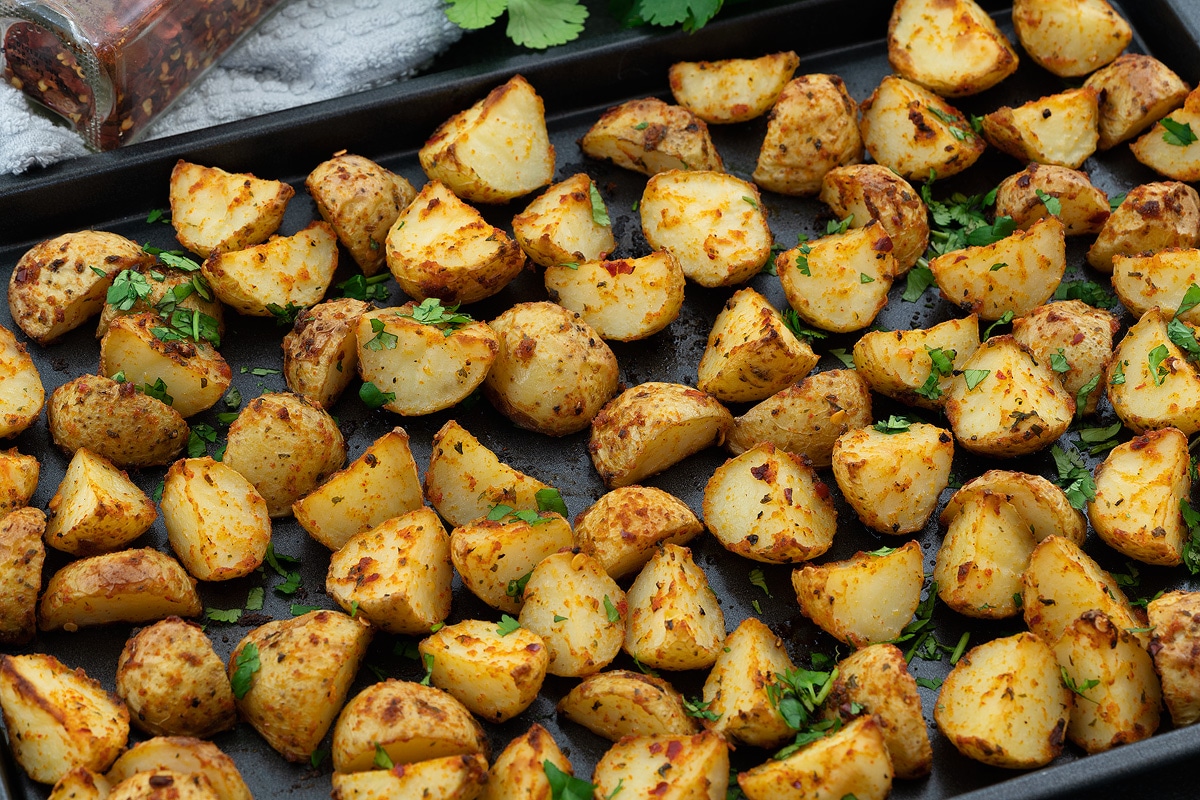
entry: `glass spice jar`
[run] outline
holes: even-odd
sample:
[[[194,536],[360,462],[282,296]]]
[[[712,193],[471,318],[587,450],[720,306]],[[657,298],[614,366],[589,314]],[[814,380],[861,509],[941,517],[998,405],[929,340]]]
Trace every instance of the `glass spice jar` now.
[[[0,0],[0,63],[4,79],[36,101],[67,119],[93,149],[109,150],[137,140],[156,117],[168,108],[185,90],[281,0]]]

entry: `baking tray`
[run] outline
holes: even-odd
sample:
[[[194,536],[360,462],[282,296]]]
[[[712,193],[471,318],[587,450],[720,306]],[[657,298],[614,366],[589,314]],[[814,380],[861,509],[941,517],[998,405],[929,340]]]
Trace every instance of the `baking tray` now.
[[[841,74],[854,98],[862,100],[888,70],[883,41],[890,1],[807,0],[799,3],[732,7],[729,16],[692,35],[647,30],[608,33],[544,53],[517,52],[489,33],[465,40],[458,50],[478,44],[484,59],[388,88],[82,159],[21,177],[0,179],[0,266],[6,275],[24,251],[42,238],[84,228],[101,228],[162,247],[175,246],[171,226],[144,222],[148,211],[166,206],[169,171],[179,158],[286,180],[298,187],[281,232],[292,233],[318,215],[301,184],[309,169],[342,148],[374,158],[418,185],[425,182],[414,153],[437,125],[519,71],[543,96],[557,159],[557,179],[584,170],[596,180],[608,204],[621,258],[649,252],[633,209],[645,178],[583,157],[575,142],[607,106],[649,93],[667,98],[666,69],[673,61],[753,56],[793,48],[801,55],[800,71]],[[982,765],[960,756],[932,725],[933,690],[920,690],[934,746],[935,770],[929,779],[895,782],[893,798],[970,798],[1104,796],[1120,781],[1163,796],[1190,796],[1178,766],[1200,755],[1200,728],[1163,732],[1151,740],[1086,758],[1072,746],[1050,767],[1024,775]],[[421,474],[428,463],[432,433],[455,418],[510,464],[560,488],[573,518],[605,491],[586,454],[586,432],[556,440],[519,431],[483,400],[423,418],[404,419],[362,407],[352,387],[335,409],[352,458],[395,423],[407,428]],[[833,655],[836,643],[799,614],[790,585],[790,566],[761,565],[727,554],[707,533],[690,544],[722,603],[730,631],[760,603],[762,619],[783,637],[796,664],[806,666],[813,651]],[[281,581],[271,574],[200,587],[206,607],[240,608],[251,586],[268,586],[263,616],[235,625],[208,623],[208,633],[224,659],[253,623],[290,616],[291,602],[333,608],[323,589],[328,553],[290,520],[275,525],[275,549],[301,559],[303,589],[292,599],[270,590]],[[662,380],[692,384],[711,322],[732,290],[710,290],[689,284],[683,313],[668,329],[641,343],[613,344],[625,385]],[[1199,0],[1137,0],[1121,8],[1138,32],[1133,49],[1154,53],[1194,84],[1200,71]],[[284,763],[245,723],[213,740],[237,762],[256,798],[320,798],[329,792],[329,760],[318,768]],[[555,714],[555,703],[576,681],[549,677],[538,700],[516,720],[488,728],[494,753],[536,721],[548,728],[584,777],[609,743]],[[245,399],[284,388],[282,375],[244,373],[238,367],[280,369],[280,330],[270,321],[230,316],[223,352],[234,368],[234,382]],[[118,625],[76,633],[40,634],[33,644],[11,652],[49,652],[112,687],[117,657],[132,626]],[[30,345],[47,391],[97,366],[98,352],[90,324],[48,348]],[[1025,61],[1017,74],[987,93],[961,101],[960,107],[975,114],[1063,89],[1067,85]],[[819,234],[827,218],[819,202],[764,194],[776,240],[789,246],[800,233]],[[680,497],[699,514],[704,483],[726,454],[710,449],[647,481]],[[19,450],[42,457],[42,477],[32,503],[44,508],[64,474],[67,458],[53,447],[44,419],[15,440]],[[711,128],[729,171],[746,178],[753,168],[766,123]],[[901,284],[876,322],[888,329],[926,326],[956,315],[956,310],[930,293],[917,304],[900,301]],[[1086,164],[1097,185],[1113,194],[1155,178],[1123,147]],[[422,673],[416,662],[393,654],[399,637],[377,636],[352,691],[356,692],[383,675],[414,679]],[[899,542],[861,527],[826,471],[839,510],[839,534],[825,561]],[[991,150],[965,175],[938,185],[937,197],[952,190],[981,191],[1020,168],[1016,161]],[[952,643],[969,628],[973,644],[1021,629],[1019,620],[990,623],[966,620],[939,605],[933,615],[941,641]],[[476,318],[490,319],[514,302],[546,298],[539,275],[528,271],[497,296],[469,308]],[[1003,461],[967,456],[959,449],[953,475],[960,482],[995,466],[1052,474],[1049,453]],[[0,747],[0,797],[44,798],[47,788],[29,782]],[[1183,570],[1142,566],[1142,595],[1166,586],[1198,588]],[[456,581],[451,620],[496,617]],[[777,279],[763,274],[750,282],[780,308],[786,304]],[[1086,549],[1106,567],[1121,569],[1125,561],[1090,536]],[[941,536],[933,520],[919,535],[930,571]],[[1068,279],[1088,274],[1080,241],[1068,248]],[[938,680],[949,670],[946,662],[913,661],[913,674]],[[667,674],[685,695],[698,694],[703,673]],[[484,212],[505,229],[525,200]],[[161,520],[136,544],[169,550]],[[745,746],[732,755],[735,765],[748,767],[768,754]],[[132,477],[151,492],[163,471],[145,469]],[[762,567],[772,596],[749,584],[749,570]],[[854,336],[830,336],[817,350],[852,346]],[[875,415],[909,411],[876,397]],[[985,3],[1011,35],[1003,4]],[[67,560],[53,551],[47,557],[46,576]],[[826,354],[818,369],[842,366]],[[336,281],[353,274],[347,257]],[[5,303],[0,324],[14,328]],[[624,654],[612,666],[636,668]],[[211,412],[193,418],[217,426]],[[1100,418],[1112,422],[1112,409],[1103,405]],[[389,281],[395,304],[405,299]]]

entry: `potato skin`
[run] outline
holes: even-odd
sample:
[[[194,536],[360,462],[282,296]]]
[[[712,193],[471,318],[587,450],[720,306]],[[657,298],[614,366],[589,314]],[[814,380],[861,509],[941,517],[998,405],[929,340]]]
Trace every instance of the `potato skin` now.
[[[27,507],[10,512],[0,519],[0,645],[11,646],[24,644],[33,639],[36,629],[37,595],[41,585],[45,551],[42,537],[46,521],[45,514],[39,509]]]
[[[394,798],[421,798],[425,800],[474,800],[482,795],[488,780],[487,759],[482,755],[474,753],[424,760],[407,764],[398,764],[387,770],[375,769],[359,772],[335,772],[332,777],[332,800],[390,800]]]
[[[640,570],[659,548],[667,543],[682,545],[704,531],[704,526],[691,509],[679,499],[658,488],[633,485],[615,489],[603,495],[592,505],[579,514],[574,521],[574,535],[580,550],[596,558],[611,577],[618,580],[633,572]]]
[[[17,435],[35,423],[39,417],[45,400],[45,390],[37,368],[26,349],[7,328],[0,326],[0,405],[0,437],[9,438]]]
[[[201,271],[220,300],[243,315],[273,317],[272,306],[310,306],[320,302],[328,289],[336,271],[339,254],[336,235],[332,227],[324,221],[312,221],[303,229],[289,236],[275,236],[265,243],[232,252],[211,254],[202,264]]]
[[[982,126],[983,134],[991,145],[1023,162],[1031,161],[1077,169],[1095,152],[1097,143],[1098,93],[1093,87],[1083,87],[1040,98],[1014,108],[1006,106],[984,116]]]
[[[635,99],[607,110],[580,140],[581,150],[590,157],[610,160],[619,166],[649,175],[669,170],[688,169],[723,171],[724,165],[712,142],[705,122],[686,109],[668,104],[656,98]]]
[[[354,376],[357,368],[357,346],[356,325],[358,318],[370,309],[370,304],[351,298],[336,298],[303,310],[296,317],[293,328],[283,339],[284,374],[288,389],[328,409],[335,403]]]
[[[762,115],[770,109],[799,64],[799,58],[793,50],[766,55],[755,59],[729,59],[717,61],[679,62],[672,64],[668,72],[668,81],[675,101],[709,124],[722,124],[748,121]]]
[[[92,555],[119,549],[141,536],[157,520],[157,510],[149,497],[109,461],[81,446],[72,457],[63,480],[48,504],[45,537],[46,543],[53,548],[78,556]]]
[[[685,712],[682,696],[664,679],[628,670],[610,670],[585,677],[558,704],[558,712],[596,734],[616,743],[629,736],[682,735],[694,734],[700,730],[699,723]]]
[[[1151,600],[1147,607],[1149,623],[1154,629],[1149,651],[1153,658],[1156,670],[1161,679],[1162,697],[1174,723],[1178,726],[1190,725],[1200,719],[1200,664],[1194,656],[1200,637],[1200,593],[1175,590]]]
[[[906,273],[925,252],[928,246],[929,230],[928,212],[918,194],[907,181],[891,170],[878,164],[855,164],[832,168],[823,176],[819,199],[828,206],[840,220],[852,215],[851,227],[864,227],[875,219],[881,224],[893,243],[893,255],[896,260],[897,275]]]
[[[1129,190],[1124,201],[1109,217],[1087,254],[1088,264],[1103,272],[1113,272],[1113,257],[1118,254],[1134,255],[1147,251],[1156,251],[1171,247],[1191,248],[1200,243],[1200,196],[1191,186],[1175,181],[1142,184]]]
[[[1120,326],[1116,316],[1107,310],[1094,308],[1076,299],[1042,305],[1014,321],[1012,331],[1014,339],[1029,350],[1039,363],[1050,363],[1054,354],[1061,354],[1067,361],[1069,368],[1065,373],[1058,373],[1064,388],[1069,395],[1078,399],[1080,390],[1097,376],[1102,378],[1088,393],[1083,409],[1076,409],[1083,414],[1094,413],[1101,397],[1107,393],[1106,385],[1102,377],[1112,357],[1113,339]]]
[[[86,447],[121,467],[139,467],[165,465],[174,460],[187,444],[190,428],[179,413],[161,401],[138,392],[131,382],[118,383],[104,376],[85,375],[59,386],[52,394],[47,409],[49,429],[56,445],[71,455],[80,447]]]
[[[543,765],[548,760],[566,774],[573,774],[572,766],[548,731],[535,721],[525,733],[512,739],[502,752],[497,756],[489,771],[488,780],[481,796],[483,800],[552,800],[552,791]]]
[[[288,203],[294,195],[294,188],[280,181],[260,179],[249,173],[229,173],[219,168],[202,166],[180,159],[173,168],[170,179],[171,221],[180,244],[204,258],[211,254],[241,250],[264,241],[280,226]]]
[[[894,5],[888,28],[888,60],[899,75],[918,83],[943,96],[952,97],[976,94],[992,87],[1013,73],[1018,67],[1018,55],[991,17],[972,0],[900,0]]]
[[[1028,565],[1036,540],[1033,532],[1017,508],[1005,500],[1003,495],[986,492],[975,494],[966,501],[950,523],[937,555],[934,574],[939,596],[947,605],[966,616],[978,618],[1003,618],[1017,615],[1020,611],[1017,601],[1022,588],[1022,574]]]
[[[880,722],[873,716],[868,715],[854,719],[842,728],[780,760],[771,760],[749,771],[738,773],[737,782],[749,800],[802,800],[806,798],[854,796],[860,800],[883,800],[891,793],[893,769]]]
[[[135,773],[114,787],[108,797],[112,800],[220,800],[208,779],[201,773],[184,774],[168,768],[160,768]]]
[[[36,489],[40,475],[40,464],[34,456],[21,454],[15,447],[5,451],[0,451],[0,516],[20,508],[27,506]]]
[[[991,470],[969,481],[952,496],[944,508],[939,519],[941,525],[948,527],[962,510],[981,496],[995,494],[1014,506],[1039,542],[1052,535],[1062,536],[1078,545],[1083,545],[1087,531],[1087,521],[1083,513],[1073,508],[1062,489],[1042,476],[1005,470]]]
[[[1059,200],[1062,209],[1058,216],[1067,236],[1099,233],[1111,213],[1107,196],[1092,184],[1086,173],[1056,165],[1032,163],[1023,170],[1005,179],[998,187],[996,197],[996,216],[1008,215],[1013,218],[1018,228],[1026,229],[1036,221],[1051,215],[1038,193],[1040,191]]]
[[[214,651],[211,643],[198,625],[173,616],[140,630],[127,640],[117,663],[116,690],[129,708],[133,724],[148,733],[159,736],[185,736],[206,738],[233,727],[237,720],[234,698],[223,664]]]
[[[540,513],[536,524],[512,516],[499,520],[478,519],[455,528],[450,538],[451,560],[465,586],[478,597],[493,608],[512,614],[518,614],[523,603],[523,595],[516,591],[516,582],[532,571],[542,559],[575,544],[570,525],[556,513]]]
[[[1106,0],[1086,0],[1082,2],[1058,0],[1014,0],[1012,18],[1017,35],[1026,53],[1038,64],[1059,77],[1076,77],[1086,75],[1107,64],[1120,55],[1132,38],[1132,30],[1127,21],[1116,12]]]
[[[1170,339],[1163,310],[1156,307],[1146,312],[1128,331],[1117,346],[1104,378],[1109,399],[1119,419],[1137,434],[1170,426],[1177,428],[1189,437],[1200,430],[1200,371]],[[1159,346],[1166,349],[1166,357],[1152,370],[1148,358]],[[1126,376],[1124,382],[1113,383],[1118,370]]]
[[[1095,89],[1100,93],[1099,150],[1107,150],[1135,136],[1183,103],[1188,93],[1188,86],[1162,62],[1148,55],[1128,53],[1118,57],[1111,63],[1089,76],[1084,85]]]
[[[654,668],[677,670],[708,668],[715,661],[725,638],[725,622],[722,610],[704,572],[693,560],[690,549],[668,542],[663,544],[635,579],[626,596],[630,609],[623,648],[639,662]]]
[[[729,745],[719,736],[706,731],[689,735],[643,736],[625,738],[612,746],[599,760],[593,774],[596,797],[611,797],[624,787],[633,798],[694,798],[698,800],[720,800],[725,797],[729,779]]]
[[[759,747],[776,747],[793,737],[794,731],[786,724],[770,699],[769,686],[778,684],[777,676],[795,668],[780,638],[756,617],[748,617],[726,637],[725,643],[704,684],[703,699],[719,717],[705,722],[705,728],[731,739]]]
[[[932,372],[931,350],[940,349],[948,358],[952,352],[951,364],[960,367],[979,347],[978,315],[971,314],[966,317],[948,320],[925,329],[886,331],[868,331],[859,338],[854,347],[853,354],[856,370],[847,374],[859,376],[874,391],[913,406],[934,409],[940,408],[945,403],[945,394],[953,380],[952,375],[939,376],[936,393],[926,390],[934,398],[918,393]],[[862,428],[871,423],[869,394],[864,387],[863,393],[867,398],[867,417],[857,424]]]
[[[250,791],[232,759],[210,742],[188,737],[156,737],[140,742],[124,752],[112,766],[106,776],[111,783],[123,781],[138,772],[167,768],[186,775],[201,773],[208,780],[219,800],[252,800]]]

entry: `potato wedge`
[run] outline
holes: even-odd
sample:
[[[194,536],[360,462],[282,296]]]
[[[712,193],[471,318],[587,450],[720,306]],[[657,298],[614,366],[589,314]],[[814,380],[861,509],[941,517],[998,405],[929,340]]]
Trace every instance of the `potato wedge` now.
[[[601,737],[617,742],[626,737],[689,735],[699,732],[700,727],[696,720],[685,712],[683,697],[664,679],[637,672],[622,670],[612,670],[587,676],[561,699],[557,707],[560,713]]]
[[[221,800],[251,800],[251,794],[234,762],[210,742],[187,737],[155,737],[135,745],[121,755],[112,766],[106,776],[110,782],[117,783],[125,780],[139,772],[166,768],[182,774],[203,774]]]
[[[424,760],[414,763],[397,765],[388,770],[373,770],[347,773],[335,772],[332,777],[332,799],[337,800],[386,800],[411,797],[426,800],[473,800],[481,795],[488,779],[487,759],[482,755],[474,753]]]
[[[36,490],[40,474],[40,464],[34,456],[21,454],[15,447],[5,451],[0,449],[0,517],[19,508],[27,506]]]
[[[710,62],[678,62],[670,66],[668,77],[671,90],[676,102],[707,123],[716,124],[743,122],[759,117],[771,108],[801,61],[795,52],[787,51],[767,55],[754,59],[732,59]]]
[[[794,732],[785,722],[772,701],[768,688],[778,684],[778,676],[795,668],[781,640],[763,623],[755,617],[748,617],[726,637],[725,643],[704,684],[703,699],[709,711],[719,716],[706,724],[707,728],[728,738],[758,747],[776,747],[791,738]]]
[[[605,340],[630,341],[644,339],[664,329],[678,317],[684,299],[685,275],[676,257],[667,250],[659,250],[640,258],[617,260],[597,260],[548,266],[544,278],[547,292],[551,300],[576,313]]]
[[[497,520],[481,518],[455,528],[450,539],[452,563],[466,587],[487,604],[504,612],[515,614],[519,612],[524,600],[524,588],[532,571],[542,559],[561,550],[572,548],[574,541],[570,525],[557,514],[546,512],[538,515],[536,523],[510,515]]]
[[[828,206],[839,219],[850,218],[851,227],[865,227],[874,219],[881,224],[892,241],[897,275],[906,273],[927,250],[929,235],[928,212],[918,194],[906,180],[891,170],[878,164],[855,164],[836,167],[828,171],[823,178],[819,199]]]
[[[201,773],[187,775],[170,769],[159,768],[136,773],[115,786],[108,796],[109,800],[220,800],[208,779]]]
[[[1096,89],[1087,86],[1040,98],[1015,108],[1005,106],[983,117],[982,132],[991,145],[1023,162],[1033,162],[1077,169],[1095,152],[1098,140],[1099,96]]]
[[[1186,136],[1176,136],[1167,126],[1200,126],[1200,93],[1193,91],[1185,100],[1183,107],[1172,112],[1170,116],[1162,119],[1129,147],[1139,161],[1164,176],[1174,180],[1195,182],[1200,179],[1200,146],[1196,146],[1194,134],[1188,141]]]
[[[968,506],[975,503],[979,497],[989,494],[998,495],[1021,514],[1024,525],[1031,529],[1038,543],[1051,535],[1058,535],[1071,540],[1074,544],[1082,546],[1087,530],[1087,520],[1081,512],[1073,508],[1063,490],[1042,476],[1004,470],[989,470],[982,475],[969,481],[954,494],[947,503],[939,519],[941,525],[949,527],[957,516]]]
[[[820,190],[824,176],[832,169],[862,162],[864,151],[862,137],[857,123],[858,107],[838,75],[811,74],[792,79],[783,89],[769,115],[766,133],[752,178],[760,188],[788,195],[813,195]]]
[[[370,309],[370,304],[351,298],[339,298],[320,303],[297,314],[293,329],[283,338],[284,374],[289,390],[303,396],[327,409],[334,404],[356,374],[358,365],[356,325],[359,318]]]
[[[984,490],[964,502],[949,524],[947,532],[937,553],[933,577],[937,584],[939,597],[954,610],[969,617],[992,619],[1012,617],[1020,613],[1018,602],[1022,588],[1022,577],[1037,541],[1029,525],[1018,509],[1000,494],[994,494]]]
[[[1059,77],[1077,77],[1086,75],[1115,60],[1132,40],[1132,30],[1127,21],[1105,0],[1014,0],[1012,17],[1017,36],[1030,59]]]
[[[1095,308],[1077,299],[1043,305],[1013,321],[1012,335],[1017,342],[1027,348],[1038,363],[1051,365],[1052,371],[1057,373],[1067,393],[1076,399],[1077,411],[1080,415],[1094,413],[1101,398],[1106,392],[1103,376],[1112,357],[1113,337],[1120,328],[1116,315],[1106,310]]]
[[[953,97],[976,94],[992,87],[1014,72],[1018,65],[1018,57],[1013,47],[989,15],[972,0],[899,0],[893,8],[888,28],[888,60],[898,74],[943,96]]]
[[[82,627],[118,622],[140,623],[164,618],[173,615],[192,617],[201,614],[202,605],[195,588],[195,581],[174,558],[151,549],[131,549],[79,559],[64,566],[49,579],[38,608],[38,628],[44,631],[63,629],[71,633]]]
[[[574,524],[575,538],[581,550],[596,558],[611,577],[618,580],[640,569],[652,558],[659,548],[668,544],[683,545],[703,531],[704,526],[689,507],[677,498],[658,488],[632,485],[615,489],[605,494],[576,517]]]
[[[840,729],[780,760],[770,760],[756,768],[737,774],[737,781],[748,800],[798,800],[811,797],[843,797],[851,795],[860,800],[883,800],[891,793],[893,768],[880,723],[874,716],[858,717]]]
[[[724,615],[703,571],[693,560],[687,548],[668,542],[663,544],[635,579],[626,596],[630,609],[623,648],[639,663],[658,669],[679,670],[708,668],[715,661],[726,636]]]
[[[288,203],[294,195],[293,187],[279,181],[259,179],[250,174],[230,173],[215,167],[205,167],[181,160],[174,166],[170,179],[170,197],[171,221],[179,241],[189,250],[203,257],[211,254],[241,250],[264,241],[280,227]]]
[[[1200,369],[1187,358],[1185,353],[1171,338],[1170,328],[1161,309],[1153,308],[1131,327],[1116,348],[1106,374],[1108,396],[1117,415],[1126,426],[1138,433],[1174,426],[1188,436],[1200,431]],[[1195,336],[1196,329],[1180,322],[1175,338]]]
[[[113,320],[122,315],[155,312],[165,319],[175,319],[175,311],[186,311],[189,326],[193,310],[212,319],[205,322],[214,326],[218,338],[224,334],[224,306],[214,296],[206,280],[193,269],[171,266],[152,260],[117,273],[108,291],[97,327],[96,338],[102,339]]]
[[[471,107],[451,117],[436,130],[418,153],[421,165],[430,180],[443,182],[460,197],[471,202],[502,203],[549,184],[554,175],[555,151],[549,140],[542,99],[524,77],[516,75]]]
[[[67,771],[53,786],[48,796],[48,800],[105,800],[111,792],[112,787],[104,775],[93,771],[83,766],[76,766]]]
[[[596,185],[586,173],[580,172],[550,187],[512,219],[514,238],[532,261],[544,267],[601,260],[614,251],[616,244],[604,201]]]
[[[1088,264],[1103,272],[1113,272],[1113,258],[1118,254],[1134,255],[1148,251],[1157,251],[1172,247],[1189,248],[1200,245],[1200,197],[1192,187],[1178,182],[1146,183],[1129,190],[1123,202],[1109,217],[1087,254]]]
[[[953,370],[967,361],[979,347],[978,315],[971,314],[963,318],[948,320],[926,329],[887,331],[869,331],[862,335],[854,346],[853,355],[857,373],[874,391],[910,405],[933,409],[940,407],[953,380]],[[935,353],[939,356],[939,368],[935,371],[933,357]],[[860,427],[870,423],[868,419]]]
[[[1086,173],[1064,167],[1047,164],[1031,163],[1022,171],[1006,178],[997,189],[995,211],[997,217],[1008,216],[1013,218],[1018,228],[1027,229],[1038,220],[1051,215],[1041,195],[1057,199],[1060,209],[1056,215],[1063,224],[1065,235],[1098,234],[1111,213],[1107,197],[1104,192],[1092,185]]]
[[[45,528],[45,541],[50,547],[78,556],[93,555],[120,549],[143,534],[157,520],[157,510],[147,495],[109,461],[81,446],[73,455],[62,482],[48,504]]]
[[[237,720],[236,706],[224,664],[214,651],[212,644],[199,626],[176,617],[168,617],[135,633],[126,642],[117,662],[116,691],[128,706],[133,725],[155,736],[210,737],[235,725]],[[113,775],[115,783],[125,779],[128,775]],[[160,765],[178,769],[176,764],[167,762]]]
[[[606,797],[620,786],[626,793],[626,800],[657,800],[661,798],[695,798],[699,800],[720,800],[726,796],[729,778],[728,746],[722,737],[709,732],[702,732],[691,735],[641,736],[622,740],[609,749],[597,763],[593,777],[597,795]]]
[[[1099,150],[1107,150],[1135,136],[1152,124],[1183,104],[1190,88],[1179,76],[1160,61],[1148,55],[1129,53],[1118,57],[1111,63],[1086,78],[1085,85],[1096,89],[1100,93]]]
[[[1151,600],[1147,607],[1149,623],[1154,629],[1149,651],[1153,658],[1156,670],[1161,679],[1162,698],[1176,726],[1190,725],[1200,719],[1200,663],[1193,657],[1200,635],[1200,594],[1175,590]]]
[[[7,328],[0,326],[0,437],[10,438],[26,430],[39,418],[45,399],[45,390],[36,366],[24,347]]]
[[[45,551],[43,536],[46,519],[42,510],[34,508],[21,508],[6,514],[0,521],[0,645],[9,646],[25,644],[34,638],[36,630],[37,596],[41,586]]]
[[[588,449],[597,470],[609,489],[635,484],[710,446],[723,443],[732,425],[732,417],[727,409],[706,393],[680,384],[650,382],[629,388],[604,406],[591,422],[592,428]]]
[[[651,175],[670,170],[698,170],[723,171],[724,165],[713,144],[705,123],[686,108],[670,105],[656,98],[635,99],[607,110],[580,140],[580,146],[584,153],[593,158],[609,160],[621,167]]]
[[[1173,319],[1189,287],[1193,284],[1200,284],[1200,249],[1169,247],[1150,253],[1127,255],[1118,253],[1113,256],[1112,285],[1123,305],[1134,315],[1140,318],[1152,308],[1159,307],[1164,318]],[[1192,325],[1200,324],[1200,305],[1178,315],[1180,320]]]
[[[544,766],[548,761],[559,770],[569,775],[574,774],[571,765],[551,735],[539,723],[533,723],[526,733],[512,739],[496,759],[489,771],[487,783],[481,796],[485,800],[552,800],[552,790]]]
[[[323,221],[314,221],[297,233],[284,237],[274,237],[265,243],[248,247],[239,251],[212,254],[203,262],[201,270],[219,300],[240,313],[253,316],[271,316],[291,306],[305,307],[314,305],[323,299],[336,270],[338,261],[337,238],[332,226]]]

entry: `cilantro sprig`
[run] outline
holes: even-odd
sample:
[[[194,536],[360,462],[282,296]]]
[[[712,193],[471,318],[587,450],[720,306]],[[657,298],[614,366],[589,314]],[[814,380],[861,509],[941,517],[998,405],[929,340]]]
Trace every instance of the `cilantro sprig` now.
[[[1095,497],[1096,488],[1091,471],[1087,467],[1078,451],[1073,447],[1066,449],[1056,444],[1052,448],[1051,453],[1055,463],[1058,477],[1054,481],[1064,492],[1073,508],[1082,511],[1088,502],[1092,501]]]
[[[434,326],[442,330],[444,336],[449,337],[458,329],[475,321],[472,317],[464,313],[458,313],[459,303],[451,306],[443,306],[439,298],[427,298],[419,304],[413,307],[411,313],[405,314],[396,314],[400,317],[412,319],[420,323]]]

